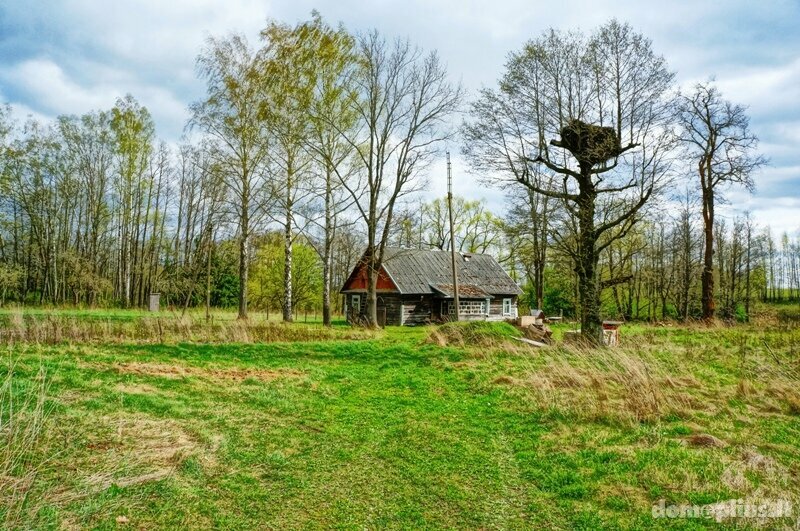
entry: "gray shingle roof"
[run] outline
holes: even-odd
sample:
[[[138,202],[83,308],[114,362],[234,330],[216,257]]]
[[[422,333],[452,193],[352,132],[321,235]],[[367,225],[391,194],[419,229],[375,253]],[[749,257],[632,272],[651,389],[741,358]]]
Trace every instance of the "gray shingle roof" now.
[[[386,248],[384,262],[385,269],[402,294],[429,294],[438,291],[431,286],[452,286],[451,251]],[[492,256],[483,254],[465,253],[457,257],[459,284],[476,286],[490,295],[518,295],[523,292]]]

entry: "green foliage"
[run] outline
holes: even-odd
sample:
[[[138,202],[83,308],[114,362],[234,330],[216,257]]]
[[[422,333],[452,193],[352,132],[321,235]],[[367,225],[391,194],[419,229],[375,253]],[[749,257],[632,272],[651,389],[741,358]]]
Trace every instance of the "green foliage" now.
[[[214,307],[229,308],[236,306],[238,302],[240,284],[238,270],[238,256],[237,241],[227,240],[217,245],[212,258],[212,277],[211,302]]]
[[[17,299],[21,291],[21,284],[23,277],[23,271],[21,267],[12,265],[0,264],[0,306],[6,301],[7,298]]]
[[[574,299],[574,281],[571,275],[567,274],[561,267],[546,267],[544,275],[544,310],[546,315],[558,315],[563,311],[564,316],[572,316],[576,315],[576,307]]]
[[[284,265],[285,253],[283,237],[280,233],[270,233],[258,240],[254,261],[251,267],[249,286],[253,304],[258,309],[282,309],[285,298]],[[298,239],[293,245],[292,258],[292,310],[307,311],[320,308],[322,293],[322,271],[318,253],[302,239]]]

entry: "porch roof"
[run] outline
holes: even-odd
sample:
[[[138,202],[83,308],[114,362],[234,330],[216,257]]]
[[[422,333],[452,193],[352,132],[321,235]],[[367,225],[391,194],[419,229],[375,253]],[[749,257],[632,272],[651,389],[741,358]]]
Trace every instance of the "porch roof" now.
[[[480,299],[495,298],[490,294],[478,286],[473,284],[459,284],[458,289],[459,297],[463,299]],[[454,298],[454,288],[453,284],[430,284],[431,289],[434,291],[434,294],[443,298]]]

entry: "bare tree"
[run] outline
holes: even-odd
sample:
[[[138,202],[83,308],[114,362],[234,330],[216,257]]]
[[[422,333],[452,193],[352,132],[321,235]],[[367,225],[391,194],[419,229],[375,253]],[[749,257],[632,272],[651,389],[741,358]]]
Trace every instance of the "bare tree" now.
[[[591,341],[600,342],[600,291],[597,267],[600,253],[616,239],[624,237],[641,217],[638,213],[660,188],[669,174],[672,143],[669,94],[674,75],[667,69],[664,59],[653,52],[650,41],[625,24],[610,21],[588,38],[581,34],[550,31],[511,56],[498,91],[484,90],[471,109],[472,121],[465,126],[466,152],[475,169],[483,171],[501,170],[497,178],[511,178],[536,193],[560,201],[566,215],[565,222],[553,236],[573,259],[578,280],[583,335]],[[603,285],[611,286],[615,279],[607,279]]]
[[[359,67],[352,78],[356,94],[351,100],[358,122],[354,132],[340,131],[355,151],[358,170],[354,177],[342,180],[342,184],[351,196],[366,230],[367,244],[364,256],[368,280],[366,304],[366,319],[373,326],[377,326],[377,281],[393,222],[394,209],[398,199],[421,188],[420,175],[433,158],[437,145],[450,136],[445,126],[450,115],[456,110],[462,95],[462,89],[448,81],[446,70],[435,53],[424,54],[407,41],[397,40],[390,44],[376,31],[358,37],[357,50]]]
[[[681,140],[697,162],[697,168],[700,184],[703,214],[705,246],[703,260],[702,285],[702,303],[703,319],[712,320],[715,314],[714,287],[714,244],[715,202],[722,199],[721,188],[731,184],[741,184],[752,192],[755,186],[751,176],[755,170],[766,163],[766,159],[755,153],[759,139],[749,130],[749,118],[744,107],[733,104],[723,98],[717,88],[711,82],[695,85],[692,95],[683,95],[679,98],[678,109],[682,129]]]

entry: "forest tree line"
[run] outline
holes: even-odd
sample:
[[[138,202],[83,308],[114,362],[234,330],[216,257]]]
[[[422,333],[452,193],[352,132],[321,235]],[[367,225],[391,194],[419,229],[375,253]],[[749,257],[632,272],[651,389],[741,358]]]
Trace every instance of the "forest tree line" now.
[[[0,114],[0,302],[141,307],[153,291],[175,308],[233,306],[246,318],[249,307],[279,313],[289,322],[298,312],[321,311],[326,322],[342,308],[337,292],[356,262],[363,257],[373,286],[387,246],[450,249],[446,199],[425,200],[425,181],[447,142],[459,142],[472,174],[457,179],[476,178],[507,193],[502,212],[491,212],[484,201],[455,197],[454,212],[457,250],[493,253],[526,291],[522,305],[579,316],[587,330],[602,316],[641,319],[708,317],[747,318],[753,300],[800,300],[800,239],[759,226],[749,214],[723,220],[713,210],[730,186],[754,187],[753,177],[766,160],[761,157],[744,108],[725,100],[711,82],[680,92],[664,59],[653,51],[649,40],[615,20],[588,34],[550,30],[510,55],[501,81],[468,100],[435,52],[425,52],[405,39],[390,40],[375,31],[354,35],[314,14],[310,20],[292,26],[271,20],[254,47],[242,35],[209,38],[196,63],[206,96],[191,104],[186,141],[173,147],[158,139],[151,113],[129,94],[111,108],[58,118],[51,123],[15,122],[8,106]],[[367,315],[374,313],[377,296],[373,288],[367,298]]]

